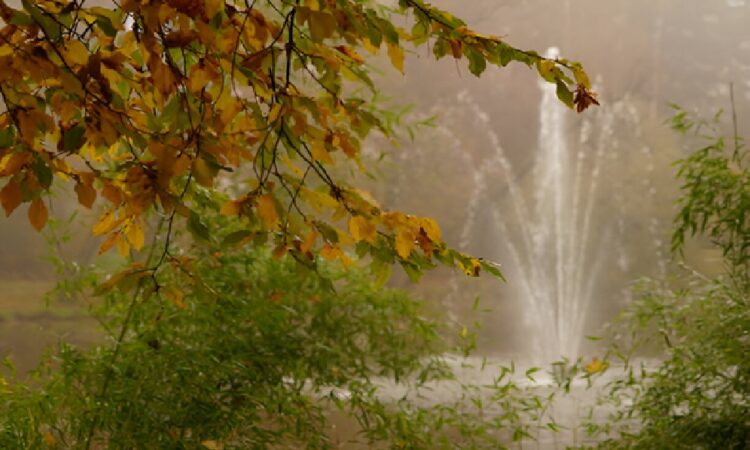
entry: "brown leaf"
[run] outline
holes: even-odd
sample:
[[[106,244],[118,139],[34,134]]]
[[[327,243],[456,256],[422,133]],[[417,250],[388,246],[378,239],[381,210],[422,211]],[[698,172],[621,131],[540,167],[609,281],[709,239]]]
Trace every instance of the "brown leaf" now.
[[[583,84],[578,84],[575,92],[574,103],[576,106],[576,110],[579,114],[592,105],[600,105],[594,93],[589,91]]]
[[[74,188],[77,195],[78,200],[80,204],[89,209],[93,206],[97,196],[97,192],[91,183],[82,182],[78,182]]]
[[[10,180],[0,192],[0,202],[5,211],[7,217],[22,203],[22,194],[20,186],[17,182]]]
[[[37,231],[41,231],[44,227],[47,221],[48,217],[48,211],[46,206],[41,198],[37,198],[31,202],[28,212],[28,217],[31,224]]]

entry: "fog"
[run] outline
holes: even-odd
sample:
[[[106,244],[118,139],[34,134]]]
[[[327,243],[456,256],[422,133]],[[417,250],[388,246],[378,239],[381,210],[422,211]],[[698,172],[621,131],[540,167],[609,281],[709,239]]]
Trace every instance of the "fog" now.
[[[711,116],[719,109],[729,109],[729,86],[733,83],[741,131],[750,116],[750,5],[743,0],[507,0],[434,0],[432,4],[454,12],[479,31],[503,37],[514,46],[542,51],[554,45],[563,57],[582,62],[593,80],[602,106],[580,114],[564,111],[564,141],[572,156],[581,159],[582,190],[588,192],[595,167],[600,168],[595,190],[580,199],[593,204],[586,232],[571,226],[588,244],[580,258],[584,281],[593,280],[586,319],[574,332],[579,336],[593,334],[630,299],[629,286],[639,276],[661,276],[670,272],[669,231],[677,189],[672,162],[686,154],[696,140],[681,138],[669,129],[670,103]],[[416,121],[435,116],[434,127],[420,127],[414,140],[393,148],[375,139],[368,145],[371,153],[387,152],[377,167],[378,180],[370,186],[389,207],[438,218],[449,244],[501,264],[508,281],[504,283],[485,277],[475,281],[441,269],[427,276],[422,284],[413,286],[397,275],[393,284],[413,289],[461,321],[481,320],[486,324],[480,333],[481,353],[521,355],[529,351],[529,337],[540,333],[528,319],[528,299],[523,295],[524,255],[514,257],[511,244],[518,244],[528,227],[514,211],[514,201],[522,201],[534,209],[536,182],[540,170],[537,156],[542,151],[543,91],[533,70],[517,64],[503,69],[489,68],[480,80],[472,76],[464,65],[448,58],[435,63],[428,48],[421,48],[408,57],[405,77],[383,66],[382,89],[396,103],[415,105],[407,119]],[[19,209],[10,220],[0,220],[0,264],[3,280],[39,284],[52,277],[52,269],[43,259],[47,249],[43,239],[25,224],[25,210]],[[34,330],[9,331],[17,325],[13,308],[25,302],[40,302],[38,290],[21,289],[11,300],[7,291],[0,296],[4,316],[0,336],[16,335],[15,341],[35,339]],[[691,251],[691,264],[703,271],[716,270],[711,253],[695,242]],[[472,300],[479,295],[484,314],[471,313]],[[85,241],[73,254],[91,254],[94,247]],[[500,147],[509,166],[493,162]],[[0,343],[0,357],[11,348],[9,338]],[[71,324],[57,335],[76,328]]]
[[[394,97],[415,103],[415,119],[436,115],[436,126],[423,129],[414,142],[392,150],[382,173],[381,193],[394,207],[436,217],[445,226],[448,241],[471,253],[501,263],[508,282],[503,284],[487,278],[472,280],[443,271],[430,275],[416,290],[437,301],[460,321],[480,320],[485,324],[480,332],[480,348],[484,353],[523,356],[539,353],[543,360],[555,355],[556,349],[539,350],[541,332],[530,304],[534,295],[523,282],[532,278],[530,266],[548,272],[552,249],[536,250],[537,263],[531,263],[522,243],[524,234],[552,246],[573,240],[579,258],[559,264],[561,271],[582,270],[580,287],[532,285],[531,291],[565,289],[591,291],[584,302],[587,317],[566,334],[593,335],[630,300],[633,281],[643,276],[664,277],[676,269],[669,252],[670,228],[677,191],[673,162],[701,143],[699,139],[679,136],[668,127],[674,104],[709,117],[721,109],[730,110],[730,87],[733,83],[741,132],[750,112],[750,36],[745,29],[750,19],[750,6],[740,1],[598,1],[594,0],[540,1],[484,1],[464,2],[443,0],[433,4],[458,13],[476,30],[506,38],[513,45],[542,52],[554,45],[563,57],[582,62],[594,81],[602,106],[579,115],[564,111],[564,139],[572,168],[580,172],[577,200],[569,199],[567,205],[591,203],[588,227],[584,218],[563,218],[569,229],[552,239],[539,236],[555,220],[539,210],[540,157],[543,153],[543,91],[532,69],[519,65],[487,72],[478,80],[462,65],[448,58],[435,64],[428,49],[417,50],[407,62],[407,77],[386,76]],[[687,258],[694,269],[710,273],[719,270],[716,256],[703,241],[692,243]],[[489,313],[475,314],[470,309],[477,295]],[[519,202],[535,219],[523,221],[516,211]],[[568,357],[595,351],[584,343]],[[507,162],[505,169],[497,162],[498,148]]]

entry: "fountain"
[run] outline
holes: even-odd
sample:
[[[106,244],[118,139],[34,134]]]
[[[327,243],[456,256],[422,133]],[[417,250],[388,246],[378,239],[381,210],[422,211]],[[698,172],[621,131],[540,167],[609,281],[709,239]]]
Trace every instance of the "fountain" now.
[[[563,357],[574,359],[580,357],[591,314],[599,298],[604,303],[626,291],[635,250],[622,243],[628,242],[636,221],[644,221],[647,225],[639,224],[649,243],[651,257],[664,267],[662,225],[657,217],[636,218],[627,217],[621,206],[634,201],[624,196],[641,196],[640,203],[655,202],[653,151],[646,144],[641,147],[643,156],[637,161],[646,167],[639,186],[630,186],[631,181],[623,177],[624,151],[641,144],[641,125],[637,109],[627,98],[607,105],[575,123],[576,117],[556,97],[555,84],[541,83],[537,149],[530,168],[520,175],[500,143],[500,138],[492,129],[489,116],[465,93],[459,96],[460,107],[470,109],[486,135],[492,153],[477,163],[466,155],[463,159],[469,172],[473,174],[474,189],[467,207],[460,243],[462,247],[472,252],[479,216],[489,217],[489,232],[498,236],[497,251],[491,256],[503,262],[512,296],[518,300],[530,343],[531,361],[548,362]],[[618,139],[616,125],[625,127],[629,132],[627,148]],[[610,278],[618,278],[621,290],[607,293],[612,284]],[[556,49],[550,49],[550,57],[556,56]],[[460,139],[454,137],[456,147],[460,147]],[[487,256],[486,246],[482,246],[482,255]]]
[[[457,211],[440,219],[451,241],[464,251],[501,263],[508,283],[501,285],[489,278],[470,285],[458,276],[452,280],[452,294],[444,295],[444,306],[458,321],[465,322],[469,313],[461,309],[479,294],[494,312],[479,319],[487,324],[483,336],[488,355],[540,364],[564,357],[575,359],[588,351],[584,336],[595,333],[626,300],[628,285],[635,277],[664,270],[665,218],[672,215],[663,202],[669,194],[659,180],[670,180],[672,176],[662,172],[672,157],[651,150],[655,137],[643,121],[649,105],[626,96],[619,99],[606,99],[602,106],[578,116],[556,98],[555,84],[541,83],[537,126],[530,124],[537,142],[516,146],[508,153],[502,142],[505,137],[498,129],[493,103],[478,101],[468,90],[435,105],[444,126],[436,127],[425,146],[393,155],[397,167],[409,167],[410,171],[395,171],[397,177],[389,185],[389,202],[407,210]],[[413,180],[451,179],[451,183],[421,185]]]

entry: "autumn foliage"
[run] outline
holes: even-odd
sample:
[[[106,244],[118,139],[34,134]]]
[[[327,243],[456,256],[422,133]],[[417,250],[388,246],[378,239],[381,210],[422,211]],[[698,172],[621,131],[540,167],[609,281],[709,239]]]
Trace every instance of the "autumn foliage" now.
[[[349,265],[351,248],[380,265],[399,263],[415,274],[437,262],[459,267],[471,276],[483,269],[498,273],[492,265],[448,248],[435,221],[385,209],[367,193],[348,184],[334,170],[345,163],[366,170],[360,158],[363,140],[373,131],[392,136],[391,127],[372,98],[376,88],[369,74],[368,58],[383,52],[397,71],[405,72],[405,53],[410,47],[429,43],[436,57],[466,58],[470,72],[479,76],[489,64],[504,66],[516,60],[536,69],[542,78],[557,85],[559,99],[580,111],[595,102],[588,78],[579,64],[562,59],[547,59],[534,52],[519,50],[497,37],[476,33],[455,17],[418,0],[402,0],[390,10],[374,2],[343,0],[267,1],[178,0],[158,1],[124,0],[106,7],[62,0],[24,1],[18,10],[0,1],[0,66],[0,93],[4,107],[0,117],[0,200],[7,216],[27,202],[29,221],[38,231],[44,227],[49,215],[45,195],[55,181],[70,181],[81,207],[103,209],[91,232],[102,237],[101,253],[114,248],[125,256],[144,247],[153,213],[166,221],[165,251],[157,263],[176,262],[170,251],[170,231],[176,226],[185,226],[200,240],[208,237],[196,204],[198,200],[243,223],[242,230],[231,236],[230,245],[271,242],[277,255],[289,253],[302,264],[314,265],[317,255]],[[397,28],[389,18],[393,14],[407,15],[413,24],[412,29]]]

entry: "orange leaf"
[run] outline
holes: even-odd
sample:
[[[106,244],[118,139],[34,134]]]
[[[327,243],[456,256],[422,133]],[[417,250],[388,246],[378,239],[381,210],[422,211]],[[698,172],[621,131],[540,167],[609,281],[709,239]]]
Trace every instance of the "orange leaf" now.
[[[172,286],[163,290],[164,295],[169,301],[181,309],[186,309],[187,305],[184,300],[184,293],[179,289],[173,286]]]
[[[48,212],[47,208],[42,199],[38,198],[31,202],[28,212],[28,217],[31,224],[37,231],[41,231],[44,227],[48,219]]]
[[[114,246],[116,242],[120,239],[120,233],[112,233],[101,245],[99,251],[100,255],[106,252]]]
[[[79,182],[74,188],[75,192],[76,192],[79,203],[85,207],[90,209],[95,201],[97,196],[97,193],[92,184]]]
[[[5,211],[7,217],[22,203],[22,194],[20,186],[18,183],[11,180],[6,185],[0,192],[0,202]]]
[[[0,165],[0,177],[2,177],[15,174],[15,173],[31,160],[32,156],[30,152],[18,152],[20,153],[15,153],[3,159]]]
[[[310,252],[314,244],[314,243],[318,236],[318,232],[316,230],[312,229],[300,246],[300,250],[304,253]]]
[[[353,49],[351,47],[341,45],[339,46],[333,47],[350,58],[358,64],[363,64],[365,61],[363,57]]]
[[[332,261],[340,257],[343,253],[340,248],[327,243],[323,247],[320,252],[321,256],[327,260]]]
[[[50,432],[45,432],[43,435],[43,439],[46,445],[52,447],[57,445],[58,441]]]

